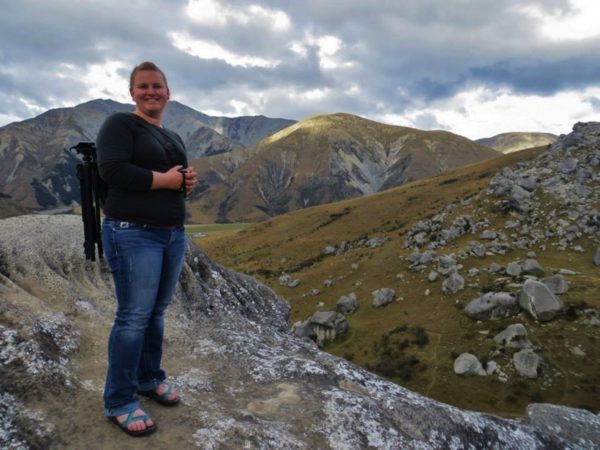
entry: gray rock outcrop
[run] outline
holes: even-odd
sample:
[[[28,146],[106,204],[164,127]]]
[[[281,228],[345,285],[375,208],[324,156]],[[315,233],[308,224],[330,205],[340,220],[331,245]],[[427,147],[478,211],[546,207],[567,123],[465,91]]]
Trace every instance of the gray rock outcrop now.
[[[600,247],[598,247],[593,257],[593,261],[596,266],[600,266]]]
[[[515,315],[519,312],[519,306],[516,297],[507,292],[489,292],[471,301],[464,309],[465,314],[472,319],[477,320],[493,320],[505,318]]]
[[[534,424],[541,429],[554,433],[572,443],[578,448],[584,449],[597,447],[600,440],[600,434],[596,426],[600,425],[600,416],[589,411],[585,410],[550,404],[530,404],[527,408],[527,416],[530,422]]]
[[[561,300],[551,292],[547,286],[539,281],[529,279],[526,280],[518,297],[519,306],[530,314],[538,321],[548,321],[554,319],[561,309],[563,305]]]

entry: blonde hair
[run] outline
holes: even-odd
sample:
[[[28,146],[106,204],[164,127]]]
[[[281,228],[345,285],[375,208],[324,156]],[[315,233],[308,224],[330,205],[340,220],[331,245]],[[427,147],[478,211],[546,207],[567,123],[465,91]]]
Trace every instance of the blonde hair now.
[[[160,73],[164,79],[165,85],[168,88],[167,78],[163,71],[154,63],[149,61],[145,61],[135,66],[131,73],[130,78],[130,89],[134,88],[133,87],[134,79],[137,72],[142,71],[155,71]]]

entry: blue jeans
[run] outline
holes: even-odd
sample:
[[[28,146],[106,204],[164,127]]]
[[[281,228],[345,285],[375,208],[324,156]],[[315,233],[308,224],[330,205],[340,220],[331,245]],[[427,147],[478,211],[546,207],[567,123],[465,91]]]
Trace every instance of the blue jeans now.
[[[140,407],[135,395],[138,390],[156,389],[167,377],[161,366],[164,320],[164,312],[172,297],[182,268],[185,249],[185,233],[183,227],[173,229],[157,228],[130,222],[121,221],[105,218],[102,229],[102,239],[107,261],[113,276],[118,304],[115,321],[111,331],[108,346],[108,367],[104,395],[105,416],[114,416],[126,414]]]

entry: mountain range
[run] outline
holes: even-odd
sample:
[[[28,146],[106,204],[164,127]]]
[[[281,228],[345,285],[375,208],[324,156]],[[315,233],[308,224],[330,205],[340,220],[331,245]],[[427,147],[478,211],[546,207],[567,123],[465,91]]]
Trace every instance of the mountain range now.
[[[104,119],[113,112],[133,111],[133,105],[119,103],[111,100],[94,100],[69,108],[52,109],[34,118],[0,127],[0,191],[7,195],[20,207],[36,210],[53,208],[79,203],[79,189],[74,166],[80,161],[73,153],[65,150],[81,141],[94,141]],[[286,119],[272,119],[261,116],[230,118],[208,116],[172,100],[165,113],[164,120],[165,126],[177,132],[184,140],[190,158],[217,154],[253,145],[261,139],[293,123]]]
[[[190,161],[200,174],[200,184],[189,200],[189,222],[219,222],[258,221],[294,210],[374,193],[415,180],[440,174],[450,169],[497,156],[501,153],[552,141],[556,137],[540,133],[507,133],[475,142],[446,131],[427,131],[383,124],[345,113],[314,116],[301,121],[253,116],[231,118],[209,116],[172,100],[164,116],[164,125],[184,138]],[[0,202],[0,214],[5,217],[28,211],[71,209],[79,203],[79,185],[74,168],[80,158],[66,149],[81,141],[94,141],[102,121],[111,113],[133,110],[133,105],[106,100],[94,100],[73,107],[50,110],[34,118],[0,127],[0,191],[4,199]]]

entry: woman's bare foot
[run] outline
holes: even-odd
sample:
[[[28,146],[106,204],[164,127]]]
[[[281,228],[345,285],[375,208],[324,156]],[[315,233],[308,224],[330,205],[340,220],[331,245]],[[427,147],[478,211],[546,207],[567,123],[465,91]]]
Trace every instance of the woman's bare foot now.
[[[148,419],[144,421],[142,420],[133,421],[133,422],[129,424],[127,428],[131,431],[142,431],[148,428],[150,428],[155,424],[149,416]],[[116,417],[117,421],[121,424],[128,418],[129,414],[123,414],[125,415],[120,415]],[[133,417],[141,416],[146,414],[142,409],[138,409],[134,412]]]
[[[156,390],[157,395],[161,395],[168,391],[170,386],[166,383],[161,383]],[[172,387],[172,392],[168,395],[167,399],[170,401],[174,401],[178,399],[179,395],[176,389]]]

